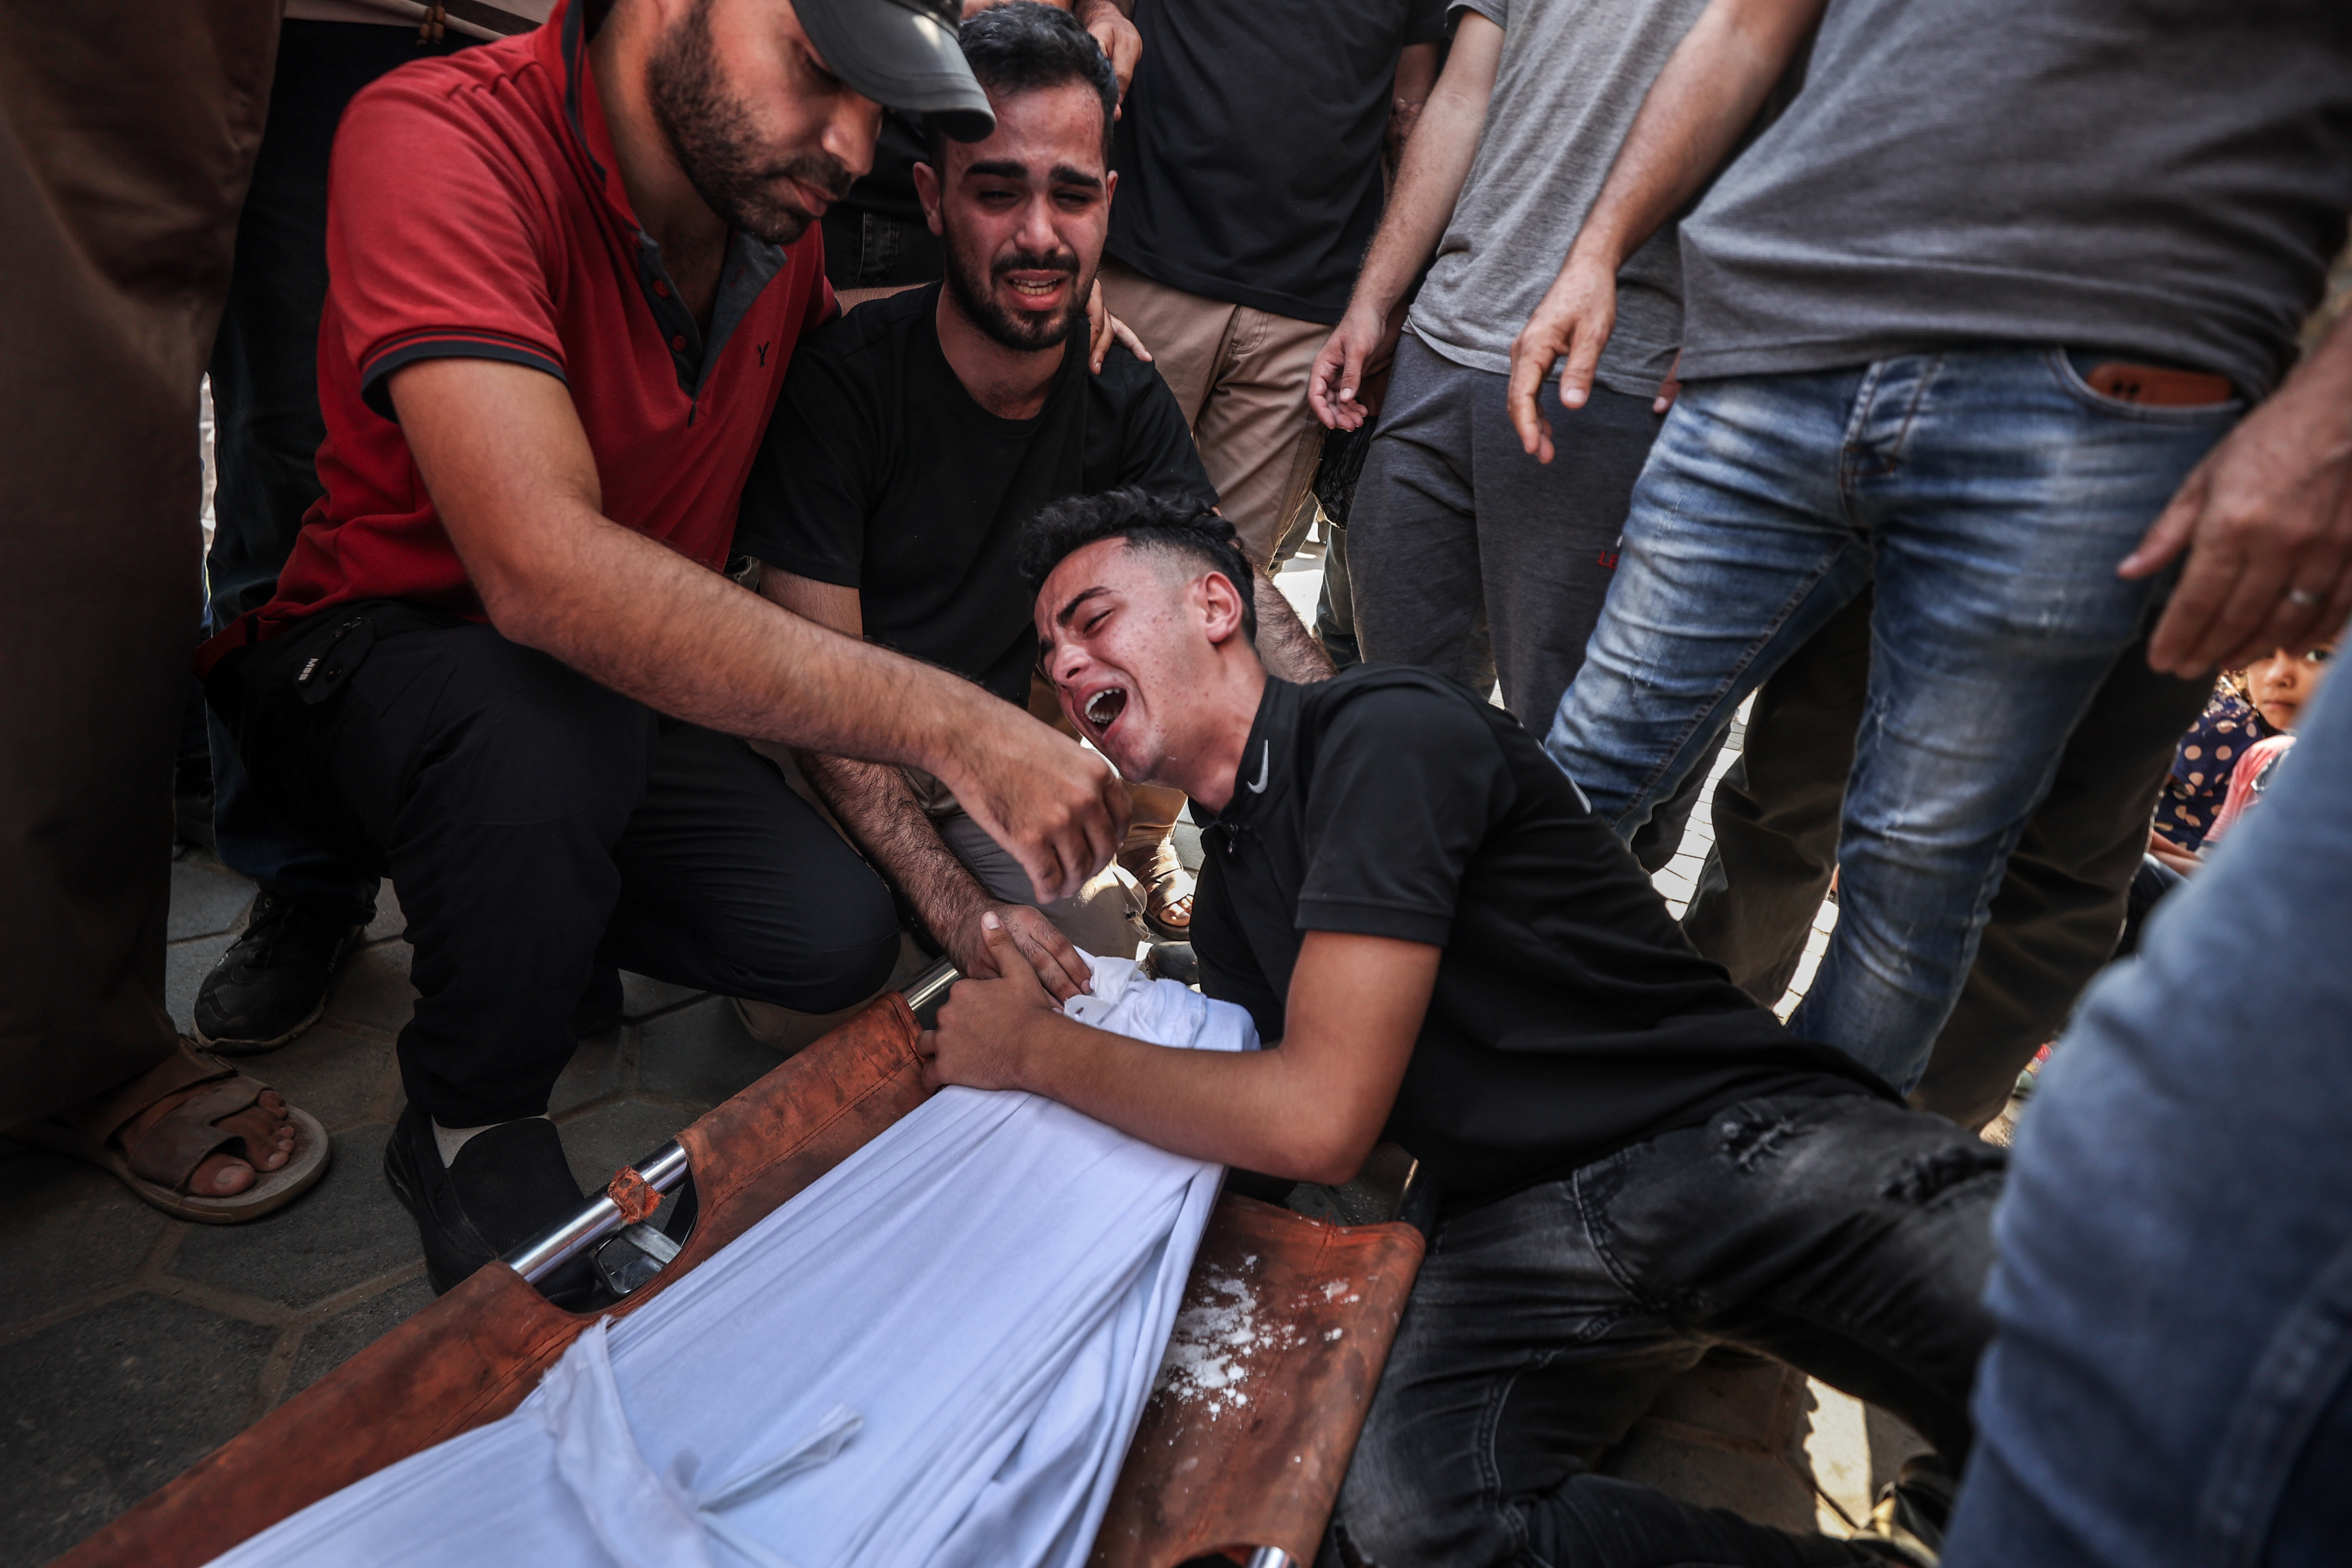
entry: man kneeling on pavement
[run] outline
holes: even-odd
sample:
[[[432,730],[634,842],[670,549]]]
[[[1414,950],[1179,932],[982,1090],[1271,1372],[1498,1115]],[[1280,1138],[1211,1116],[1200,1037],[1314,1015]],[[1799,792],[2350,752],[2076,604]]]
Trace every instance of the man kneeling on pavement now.
[[[722,575],[740,498],[798,339],[835,313],[814,223],[872,159],[882,101],[930,112],[948,136],[985,137],[993,119],[957,47],[951,0],[564,0],[537,32],[401,68],[358,94],[336,136],[328,226],[331,280],[321,328],[322,487],[273,598],[205,647],[209,694],[257,787],[322,845],[397,884],[419,994],[398,1047],[408,1104],[385,1151],[386,1177],[418,1222],[432,1284],[443,1289],[575,1210],[581,1199],[546,1109],[579,1035],[619,1010],[619,969],[813,1013],[855,1005],[885,984],[900,933],[887,888],[742,736],[927,769],[1052,899],[1073,891],[1110,858],[1128,814],[1123,788],[1099,759],[963,679],[790,615]]]
[[[947,251],[945,281],[861,305],[800,348],[746,490],[734,548],[761,563],[760,591],[796,615],[947,668],[1013,704],[1026,703],[1037,651],[1017,558],[1022,523],[1046,502],[1128,484],[1213,506],[1215,498],[1177,402],[1153,368],[1116,344],[1091,375],[1083,308],[1102,257],[1117,177],[1106,164],[1118,88],[1109,60],[1067,12],[1015,0],[966,21],[961,50],[990,98],[997,127],[985,140],[958,143],[933,130],[928,163],[916,165],[917,192]],[[803,751],[797,759],[816,790],[966,973],[994,973],[981,918],[992,911],[1056,997],[1075,994],[1089,973],[1076,947],[1129,956],[1136,936],[1117,893],[1035,908],[1026,875],[938,781],[916,770]],[[1270,661],[1291,679],[1320,679],[1330,670],[1286,604],[1261,575],[1254,595]]]
[[[1183,788],[1205,837],[1193,934],[1209,994],[1248,1007],[1267,1047],[1242,1057],[1163,1050],[1081,1026],[1060,1013],[993,915],[982,916],[997,973],[958,983],[925,1044],[934,1081],[1043,1093],[1163,1148],[1283,1178],[1345,1182],[1384,1132],[1413,1152],[1446,1197],[1342,1493],[1335,1526],[1344,1559],[1385,1565],[1929,1563],[1944,1476],[1917,1466],[1853,1541],[1788,1534],[1594,1472],[1669,1379],[1723,1341],[1768,1352],[1908,1420],[1957,1471],[1971,1436],[1966,1399],[1990,1322],[1979,1303],[2002,1154],[1941,1119],[1912,1111],[1843,1053],[1797,1039],[1688,946],[1635,859],[1516,720],[1427,672],[1373,665],[1304,687],[1268,674],[1233,530],[1197,504],[1123,489],[1052,506],[1032,522],[1024,549],[1046,668],[1069,719],[1127,774]]]

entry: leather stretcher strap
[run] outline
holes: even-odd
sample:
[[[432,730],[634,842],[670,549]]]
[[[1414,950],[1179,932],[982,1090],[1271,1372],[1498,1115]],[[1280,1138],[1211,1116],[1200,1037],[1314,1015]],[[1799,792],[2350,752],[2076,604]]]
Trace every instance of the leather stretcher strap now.
[[[1247,1419],[1212,1420],[1175,1385],[1152,1398],[1116,1488],[1094,1561],[1120,1568],[1171,1564],[1215,1547],[1273,1545],[1309,1561],[1324,1531],[1423,1251],[1421,1235],[1406,1224],[1342,1228],[1228,1194],[1214,1211],[1184,1299],[1186,1309],[1231,1305],[1221,1280],[1240,1280],[1259,1314],[1236,1388],[1250,1394]],[[511,1413],[592,1320],[554,1307],[508,1267],[488,1266],[154,1493],[58,1562],[56,1568],[194,1568],[325,1497],[413,1454]],[[885,996],[681,1132],[699,1201],[697,1226],[674,1263],[607,1312],[625,1317],[810,1184],[925,1099],[914,1016],[898,995]]]
[[[1421,1232],[1402,1223],[1342,1228],[1229,1193],[1221,1200],[1202,1237],[1171,1341],[1175,1375],[1164,1373],[1142,1418],[1096,1542],[1088,1568],[1169,1568],[1196,1558],[1276,1546],[1302,1564],[1315,1560],[1424,1250]],[[1180,1369],[1187,1363],[1215,1368],[1212,1379],[1189,1378]]]
[[[75,1568],[194,1568],[336,1490],[421,1450],[510,1414],[593,1319],[555,1308],[509,1268],[488,1266],[177,1478],[60,1560]],[[696,1228],[672,1267],[608,1311],[625,1317],[925,1100],[913,1016],[896,995],[887,996],[681,1132],[701,1206]]]

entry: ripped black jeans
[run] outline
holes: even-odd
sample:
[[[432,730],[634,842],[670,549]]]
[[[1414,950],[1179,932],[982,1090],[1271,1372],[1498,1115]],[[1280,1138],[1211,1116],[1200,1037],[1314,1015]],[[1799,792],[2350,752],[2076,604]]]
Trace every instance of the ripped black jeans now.
[[[1910,1422],[1958,1471],[1969,1440],[1969,1390],[1992,1321],[1979,1300],[1992,1258],[1990,1219],[2004,1154],[1945,1120],[1856,1095],[1761,1098],[1717,1113],[1707,1125],[1653,1138],[1553,1182],[1441,1216],[1343,1489],[1338,1522],[1358,1559],[1390,1568],[1504,1563],[1637,1568],[1690,1564],[1884,1564],[1885,1559],[1827,1537],[1791,1535],[1593,1472],[1594,1461],[1624,1436],[1665,1384],[1719,1341],[1762,1350]]]

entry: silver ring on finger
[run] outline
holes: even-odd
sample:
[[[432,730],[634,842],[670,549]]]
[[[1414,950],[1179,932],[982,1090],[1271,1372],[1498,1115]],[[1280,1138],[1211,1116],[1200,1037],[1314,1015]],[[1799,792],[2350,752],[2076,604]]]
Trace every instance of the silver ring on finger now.
[[[2307,609],[2316,607],[2324,602],[2324,595],[2299,587],[2291,587],[2284,594],[2286,602],[2299,608]]]

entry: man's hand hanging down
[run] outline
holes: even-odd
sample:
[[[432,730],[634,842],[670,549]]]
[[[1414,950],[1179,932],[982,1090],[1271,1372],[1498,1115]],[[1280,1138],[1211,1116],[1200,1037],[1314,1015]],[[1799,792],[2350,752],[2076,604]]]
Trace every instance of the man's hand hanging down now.
[[[1392,365],[1406,316],[1401,308],[1382,318],[1352,304],[1327,339],[1310,370],[1308,395],[1311,410],[1328,428],[1352,432],[1376,413]]]
[[[1640,246],[1714,177],[1819,20],[1827,0],[1713,0],[1685,34],[1651,89],[1560,270],[1513,347],[1507,400],[1512,423],[1528,452],[1549,463],[1554,452],[1550,428],[1540,410],[1537,392],[1555,363],[1560,363],[1559,401],[1569,411],[1583,407],[1614,321],[1617,271]],[[1671,376],[1658,401],[1669,405],[1679,384]]]
[[[2281,647],[2297,653],[2338,633],[2352,612],[2352,318],[2347,318],[2303,362],[2273,395],[2255,409],[2205,458],[2118,572],[2129,579],[2160,572],[2187,551],[2187,564],[2149,643],[2150,666],[2187,679],[2244,664]]]
[[[1588,399],[1599,357],[1613,329],[1616,297],[1615,268],[1594,255],[1572,252],[1512,346],[1507,400],[1509,416],[1525,450],[1548,465],[1555,454],[1552,428],[1539,408],[1539,388],[1556,363],[1559,364],[1559,400],[1566,409],[1580,409]]]

